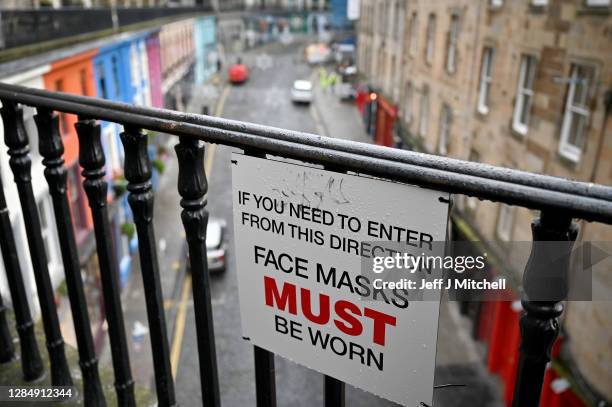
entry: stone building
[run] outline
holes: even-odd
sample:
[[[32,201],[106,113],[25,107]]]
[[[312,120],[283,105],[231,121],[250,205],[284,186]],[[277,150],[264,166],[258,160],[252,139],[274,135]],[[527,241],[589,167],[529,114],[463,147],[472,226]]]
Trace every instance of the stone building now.
[[[405,148],[528,171],[608,185],[612,184],[612,120],[608,120],[612,107],[612,12],[610,0],[457,0],[398,1],[392,0],[362,0],[358,30],[358,67],[377,96],[392,100],[397,109],[397,119],[393,127],[396,139],[401,140]],[[562,352],[567,363],[567,383],[578,383],[569,390],[590,400],[612,399],[612,302],[569,302],[564,321]],[[509,264],[515,279],[519,281],[524,264],[514,264],[517,256],[508,256],[508,241],[531,241],[530,224],[536,213],[528,209],[481,201],[467,197],[457,197],[453,220],[455,232],[486,242],[488,250],[498,255],[501,263]],[[612,240],[612,228],[580,221],[579,239],[596,242]],[[594,268],[593,284],[612,299],[612,273]],[[395,19],[399,14],[403,23],[403,39],[393,42]],[[511,394],[514,363],[509,361],[505,391],[507,401]],[[554,378],[565,379],[557,371]],[[517,337],[518,331],[506,335]],[[473,322],[480,323],[477,314]]]

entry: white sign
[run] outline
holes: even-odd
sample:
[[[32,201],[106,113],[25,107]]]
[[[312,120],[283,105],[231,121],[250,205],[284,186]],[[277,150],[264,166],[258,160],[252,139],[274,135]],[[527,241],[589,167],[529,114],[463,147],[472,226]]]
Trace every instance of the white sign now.
[[[359,19],[360,15],[360,0],[348,0],[347,5],[347,18],[350,20],[354,20]]]
[[[394,290],[391,296],[375,296],[372,284],[362,273],[362,260],[372,253],[373,242],[388,241],[384,236],[419,247],[430,241],[445,241],[448,213],[448,194],[364,176],[342,174],[297,164],[251,157],[234,153],[232,157],[233,206],[240,305],[243,333],[253,344],[325,374],[398,403],[413,406],[421,402],[432,404],[439,305],[439,291],[432,301],[409,301],[406,291]]]

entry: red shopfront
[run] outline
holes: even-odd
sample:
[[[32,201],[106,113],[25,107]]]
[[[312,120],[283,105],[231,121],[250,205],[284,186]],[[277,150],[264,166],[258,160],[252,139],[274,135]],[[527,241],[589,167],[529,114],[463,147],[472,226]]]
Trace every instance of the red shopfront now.
[[[378,105],[376,121],[375,143],[379,145],[388,146],[390,147],[394,145],[393,134],[394,123],[397,116],[397,107],[392,105],[389,101],[385,99],[382,95],[378,94]]]
[[[506,406],[511,406],[513,397],[520,345],[520,334],[519,321],[522,310],[519,300],[514,299],[506,301],[487,301],[481,303],[476,322],[477,326],[475,332],[476,339],[487,347],[486,365],[489,371],[499,377],[502,385],[502,396]],[[540,407],[586,407],[570,386],[568,381],[560,376],[549,365],[544,378]],[[563,344],[563,338],[559,337],[552,348],[552,356],[553,360],[558,356],[560,349]],[[507,298],[515,297],[514,293],[507,291]]]
[[[512,289],[508,289],[501,293],[497,294],[493,297],[483,298],[484,301],[465,301],[460,304],[460,312],[473,322],[472,337],[483,347],[483,363],[489,372],[499,378],[501,397],[505,405],[509,407],[512,405],[521,342],[519,321],[523,310],[518,293]],[[549,365],[544,377],[540,407],[586,407],[577,392],[584,391],[570,385],[571,379],[562,376]],[[476,256],[485,249],[478,242],[472,229],[462,220],[455,218],[452,224],[453,241],[460,242],[474,242],[471,244],[460,245],[452,249],[457,253],[464,255]],[[564,343],[564,338],[562,333],[553,346],[551,354],[553,361],[558,358]],[[490,262],[487,267],[487,274],[493,279],[503,276]]]

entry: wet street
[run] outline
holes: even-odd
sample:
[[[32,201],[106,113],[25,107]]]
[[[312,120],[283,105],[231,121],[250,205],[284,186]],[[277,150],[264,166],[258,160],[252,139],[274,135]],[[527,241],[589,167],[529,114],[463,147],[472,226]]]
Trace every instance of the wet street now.
[[[243,85],[233,86],[227,84],[225,78],[216,85],[218,100],[211,112],[222,117],[318,134],[331,131],[344,137],[367,140],[366,134],[356,134],[355,128],[361,131],[355,109],[348,105],[341,105],[334,97],[315,89],[316,103],[311,106],[295,105],[291,102],[290,91],[294,80],[310,78],[314,70],[303,62],[300,44],[283,45],[275,44],[240,55],[250,68],[250,80]],[[254,358],[252,345],[242,338],[235,258],[232,213],[232,190],[230,160],[233,149],[225,146],[208,145],[206,149],[206,169],[209,183],[208,204],[211,219],[222,219],[227,223],[227,268],[225,272],[211,274],[211,290],[220,390],[223,406],[255,406]],[[179,197],[175,189],[178,171],[175,155],[171,152],[157,190],[155,205],[155,225],[158,240],[162,241],[159,258],[162,284],[166,306],[171,359],[175,374],[177,399],[181,406],[201,406],[201,396],[195,322],[190,276],[184,272],[184,235],[180,215]],[[435,406],[497,406],[494,382],[484,374],[475,349],[466,347],[470,342],[466,335],[457,334],[461,320],[455,308],[445,301],[441,307],[436,376],[436,384],[460,383],[467,386],[442,390],[435,397]],[[149,337],[146,329],[146,311],[139,266],[136,260],[130,280],[124,292],[124,307],[135,381],[154,387]],[[323,375],[276,356],[276,389],[278,406],[305,407],[323,405]],[[347,385],[346,399],[349,406],[388,406],[392,403]],[[327,116],[337,121],[321,122]],[[235,57],[227,56],[230,64]]]
[[[236,269],[234,260],[231,192],[231,177],[230,158],[232,149],[224,146],[214,146],[207,149],[207,164],[210,168],[208,204],[211,218],[226,219],[228,226],[227,240],[229,245],[227,270],[222,274],[212,274],[211,287],[221,396],[223,406],[255,406],[255,395],[253,349],[249,342],[243,339],[241,333]],[[222,113],[222,117],[313,133],[317,133],[317,125],[309,106],[295,105],[290,100],[290,90],[294,80],[308,78],[313,70],[303,62],[298,47],[277,45],[266,49],[266,53],[245,56],[246,61],[251,68],[251,76],[247,84],[230,87]],[[278,406],[304,406],[323,405],[323,375],[276,356],[276,380]],[[176,383],[178,402],[185,406],[199,405],[201,401],[193,302],[189,300]],[[352,406],[388,405],[388,402],[376,402],[375,397],[360,391],[349,391],[347,398]]]
[[[211,287],[221,395],[223,406],[255,406],[254,366],[252,345],[242,338],[241,331],[236,269],[234,260],[231,192],[231,177],[230,158],[232,149],[224,146],[208,147],[207,160],[210,167],[208,205],[211,218],[226,219],[228,226],[227,240],[229,245],[227,270],[223,274],[213,275]],[[258,68],[255,56],[249,56],[246,61],[251,68],[251,76],[247,84],[230,87],[221,117],[309,132],[316,132],[316,125],[307,106],[294,106],[290,99],[290,90],[294,80],[309,77],[311,69],[301,61],[297,50],[292,47],[275,47],[262,57],[258,57],[265,62]],[[278,357],[276,361],[278,406],[305,406],[318,405],[322,403],[323,376]],[[193,308],[190,299],[176,383],[178,401],[182,406],[200,405],[200,388]]]

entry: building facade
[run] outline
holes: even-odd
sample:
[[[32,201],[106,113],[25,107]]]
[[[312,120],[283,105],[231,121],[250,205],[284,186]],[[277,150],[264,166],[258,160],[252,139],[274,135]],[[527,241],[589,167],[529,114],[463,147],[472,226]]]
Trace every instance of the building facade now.
[[[24,106],[24,124],[29,137],[32,163],[32,186],[41,222],[41,231],[44,241],[49,270],[53,287],[57,287],[63,278],[62,262],[57,234],[53,226],[55,222],[53,209],[48,190],[48,186],[43,174],[42,158],[39,153],[38,149],[36,125],[34,121],[35,109]],[[30,260],[29,250],[22,211],[19,202],[19,198],[8,160],[0,160],[0,172],[6,200],[9,204],[9,214],[11,222],[23,279],[28,294],[29,304],[33,315],[39,315],[39,302],[35,300],[37,289]],[[50,66],[46,64],[3,79],[7,83],[43,89],[45,85],[43,77],[50,71]],[[0,260],[0,292],[4,300],[9,303],[10,296],[4,268],[4,263]],[[7,154],[7,148],[4,142],[4,130],[0,127],[0,154]]]
[[[208,16],[210,17],[200,17],[196,18],[193,32],[194,32],[195,61],[194,70],[194,84],[201,85],[213,75],[217,70],[217,63],[218,57],[216,37],[216,17]]]
[[[88,205],[86,196],[82,186],[81,168],[78,163],[78,138],[74,125],[78,119],[75,115],[64,114],[60,116],[60,130],[64,144],[64,159],[66,168],[68,172],[68,191],[77,245],[81,246],[85,244],[91,247],[91,240],[93,224]],[[50,70],[43,76],[45,89],[87,96],[96,96],[92,58],[97,53],[95,49],[55,61],[50,64]]]
[[[162,92],[165,96],[165,107],[174,108],[180,110],[184,110],[185,103],[184,90],[179,86],[175,86],[180,80],[188,74],[194,62],[194,19],[186,19],[164,25],[159,32],[161,69],[162,85],[161,83]]]
[[[163,96],[161,86],[162,81],[161,72],[161,57],[160,53],[159,30],[155,30],[148,35],[146,39],[147,61],[148,59],[149,73],[149,81],[151,100],[151,105],[155,107],[163,107]]]
[[[610,185],[612,181],[612,125],[608,119],[611,109],[612,75],[612,19],[610,0],[534,0],[424,1],[362,0],[359,26],[358,66],[373,91],[370,99],[395,104],[398,117],[392,131],[404,148],[534,172]],[[554,403],[559,399],[612,400],[612,308],[609,302],[569,302],[564,320],[562,345],[557,349],[573,376],[564,376],[553,368],[546,377],[560,393],[544,390],[543,405],[575,405]],[[536,214],[528,209],[480,201],[467,197],[458,197],[452,225],[457,239],[476,239],[487,243],[487,249],[498,257],[498,264],[506,264],[515,281],[520,281],[523,266],[509,249],[511,241],[531,241],[531,221]],[[486,365],[503,379],[505,401],[511,401],[517,357],[498,359],[509,349],[517,349],[520,337],[517,321],[521,311],[517,291],[510,291],[507,303],[481,304],[472,313],[475,336],[487,348]],[[612,233],[604,226],[581,222],[579,239],[586,241],[611,241]],[[392,145],[378,114],[372,115],[374,140],[379,144]],[[594,270],[594,285],[612,293],[610,276]],[[401,41],[394,42],[395,17],[402,14]],[[562,380],[586,385],[560,386]]]

